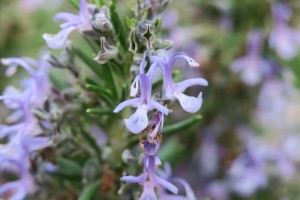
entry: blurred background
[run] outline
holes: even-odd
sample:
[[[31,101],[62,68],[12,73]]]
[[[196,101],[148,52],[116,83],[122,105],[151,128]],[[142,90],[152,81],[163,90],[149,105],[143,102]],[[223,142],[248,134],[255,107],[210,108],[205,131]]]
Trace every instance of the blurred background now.
[[[199,69],[189,69],[180,62],[176,63],[182,77],[203,77],[209,81],[209,86],[203,89],[203,104],[199,113],[203,116],[199,124],[165,138],[159,153],[162,161],[171,163],[174,176],[182,177],[189,182],[198,197],[216,200],[295,200],[300,199],[300,178],[299,174],[300,154],[300,116],[300,50],[300,1],[250,0],[172,0],[162,15],[163,22],[160,37],[171,40],[175,43],[169,52],[183,51],[201,64]],[[51,20],[57,11],[75,11],[67,0],[0,0],[0,57],[17,57],[21,56],[36,57],[45,45],[41,35],[45,33],[54,33],[59,30],[59,25]],[[13,84],[23,76],[21,70],[18,75],[9,79],[4,76],[4,68],[0,68],[0,90],[1,94],[7,84]],[[174,114],[168,117],[167,121],[174,123],[192,116],[174,108]],[[4,116],[5,108],[0,106],[0,114]],[[128,5],[135,1],[128,0],[121,3]],[[198,88],[188,92],[197,94]],[[119,6],[121,12],[128,6]],[[72,37],[80,37],[74,33]]]

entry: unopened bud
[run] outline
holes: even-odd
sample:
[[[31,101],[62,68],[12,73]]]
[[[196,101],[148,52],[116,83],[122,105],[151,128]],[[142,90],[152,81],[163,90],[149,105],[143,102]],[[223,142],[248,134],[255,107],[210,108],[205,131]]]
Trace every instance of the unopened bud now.
[[[102,64],[106,63],[107,61],[116,57],[118,53],[118,51],[117,47],[114,46],[109,44],[105,39],[105,37],[101,37],[100,40],[100,50],[98,54],[94,59],[95,60]]]
[[[147,49],[149,49],[153,48],[152,45],[152,43],[154,39],[154,26],[150,21],[144,20],[139,23],[137,27],[137,34],[139,39]]]
[[[171,48],[173,45],[173,41],[169,40],[165,40],[163,41],[160,39],[155,39],[153,42],[153,48],[156,49],[166,49],[166,50]]]
[[[111,32],[113,27],[109,17],[108,8],[105,6],[103,6],[98,13],[96,13],[92,22],[92,26],[97,30],[101,31],[102,32]]]
[[[130,52],[134,53],[136,52],[138,47],[137,48],[136,35],[136,30],[134,27],[131,31],[129,41],[130,42],[129,51],[132,51]]]

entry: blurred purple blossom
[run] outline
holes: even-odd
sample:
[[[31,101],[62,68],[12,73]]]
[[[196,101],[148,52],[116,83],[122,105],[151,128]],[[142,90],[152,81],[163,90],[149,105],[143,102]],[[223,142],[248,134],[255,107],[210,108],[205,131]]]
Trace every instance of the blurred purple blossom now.
[[[175,186],[171,183],[155,174],[155,170],[156,166],[155,161],[155,157],[153,156],[149,156],[145,155],[144,162],[144,173],[139,176],[125,176],[120,179],[125,182],[136,183],[143,185],[144,189],[140,198],[140,200],[154,200],[158,199],[156,194],[155,191],[155,187],[161,186],[162,187],[168,190],[173,193],[177,194],[178,190],[176,186]]]
[[[159,195],[160,199],[171,200],[196,200],[196,197],[192,189],[188,183],[184,180],[180,178],[174,177],[173,179],[171,176],[172,172],[171,167],[169,163],[165,163],[164,166],[163,170],[161,169],[157,170],[157,172],[156,173],[161,177],[171,182],[176,183],[184,187],[185,195],[177,195],[169,194],[164,188],[160,188],[158,191],[158,197]]]
[[[41,58],[37,60],[30,58],[25,57],[23,58],[7,58],[1,59],[1,63],[8,66],[6,73],[7,76],[11,76],[15,74],[18,66],[22,67],[27,71],[31,78],[23,79],[22,84],[23,90],[23,94],[22,94],[12,87],[8,87],[5,92],[5,96],[13,96],[17,99],[21,97],[21,95],[28,95],[25,99],[31,104],[35,105],[37,107],[41,107],[46,99],[48,94],[50,91],[50,82],[48,76],[48,72],[50,68],[50,64],[46,61],[45,61],[41,55]],[[11,108],[7,103],[6,105]]]
[[[93,29],[91,24],[93,8],[91,6],[89,10],[89,4],[88,6],[86,0],[80,0],[80,6],[79,15],[75,15],[70,13],[64,12],[59,13],[54,17],[54,21],[60,21],[62,20],[67,21],[59,26],[63,29],[55,35],[49,34],[44,34],[43,37],[49,47],[53,49],[60,49],[64,47],[65,47],[67,39],[69,35],[72,31],[76,29],[81,33],[89,33],[93,35]]]
[[[269,38],[269,42],[270,48],[274,49],[278,54],[278,55],[284,59],[291,59],[297,55],[300,43],[300,31],[293,29],[289,27],[288,22],[292,13],[291,9],[288,3],[275,3],[272,5],[273,23],[273,29],[271,33]]]
[[[271,68],[271,64],[266,60],[261,57],[261,53],[263,44],[263,33],[259,31],[255,30],[257,31],[252,31],[248,34],[247,49],[247,53],[246,55],[235,60],[231,65],[231,70],[234,72],[241,72],[241,78],[244,83],[251,86],[259,84],[268,73],[270,73]]]

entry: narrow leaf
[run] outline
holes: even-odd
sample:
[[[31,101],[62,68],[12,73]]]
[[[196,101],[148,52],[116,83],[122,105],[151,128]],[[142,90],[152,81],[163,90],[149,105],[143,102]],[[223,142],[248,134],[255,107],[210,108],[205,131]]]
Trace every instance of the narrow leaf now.
[[[83,138],[88,142],[90,146],[95,152],[100,162],[101,160],[101,151],[94,137],[90,134],[83,130],[80,132]]]
[[[101,183],[100,179],[99,181],[97,181],[93,183],[92,183],[86,187],[85,187],[83,191],[79,197],[78,200],[92,200],[93,198],[96,194],[99,189]]]
[[[85,111],[88,113],[99,115],[115,115],[111,109],[107,108],[90,108]]]
[[[110,4],[110,13],[112,22],[115,29],[115,33],[116,33],[121,45],[125,51],[127,48],[127,44],[126,46],[127,38],[127,33],[124,28],[123,24],[120,19],[116,11],[116,0],[112,0]]]
[[[102,68],[107,66],[100,66],[102,65],[92,59],[91,58],[91,57],[87,55],[78,48],[74,48],[77,54],[84,63],[97,75],[101,78],[103,78],[104,75],[103,72]]]
[[[77,0],[69,0],[70,3],[77,9],[79,9],[79,1]]]
[[[95,92],[98,96],[102,98],[102,100],[106,102],[106,103],[112,107],[116,106],[115,105],[115,104],[112,97],[110,90],[104,89],[98,86],[89,84],[85,86],[87,87],[86,88],[90,91],[91,91]]]
[[[62,174],[72,176],[81,176],[81,168],[78,163],[75,162],[75,161],[67,159],[68,158],[58,157],[57,159],[57,163],[59,167],[59,172]]]
[[[202,117],[201,115],[196,115],[192,117],[183,121],[179,122],[178,123],[166,126],[165,127],[163,130],[163,135],[168,135],[173,133],[176,132],[185,130],[190,127],[198,123]]]

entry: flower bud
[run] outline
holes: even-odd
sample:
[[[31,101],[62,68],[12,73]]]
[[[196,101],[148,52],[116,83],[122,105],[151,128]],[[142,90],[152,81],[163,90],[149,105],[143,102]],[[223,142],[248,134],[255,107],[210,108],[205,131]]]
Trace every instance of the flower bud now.
[[[96,13],[93,20],[92,19],[92,24],[93,28],[102,32],[111,32],[113,27],[109,17],[108,8],[105,6],[103,6],[100,10],[100,11]]]
[[[146,49],[150,49],[153,48],[152,45],[154,38],[154,26],[150,21],[146,20],[142,21],[137,25],[137,35],[139,39],[143,44],[146,48]]]
[[[105,39],[105,37],[101,37],[100,40],[100,50],[98,54],[94,59],[95,60],[102,64],[106,63],[107,61],[116,57],[118,53],[118,51],[117,47],[114,46],[109,44]]]

